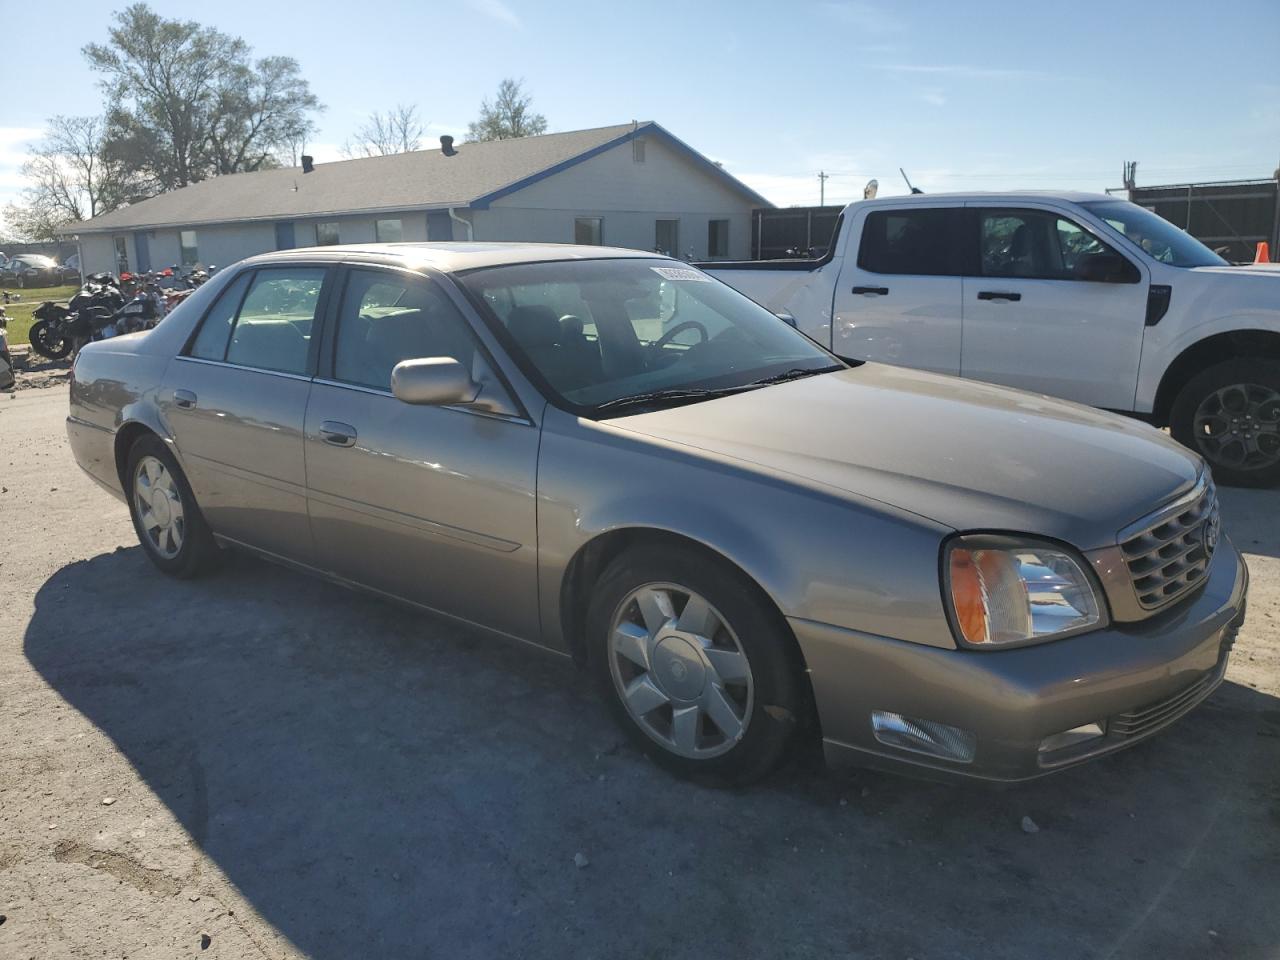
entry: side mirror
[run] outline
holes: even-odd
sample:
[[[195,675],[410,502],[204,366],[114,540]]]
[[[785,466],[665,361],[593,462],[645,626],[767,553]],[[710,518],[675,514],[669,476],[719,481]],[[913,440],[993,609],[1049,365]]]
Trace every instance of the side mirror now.
[[[774,315],[791,327],[798,329],[798,325],[794,316],[788,313],[782,312]]]
[[[1128,283],[1137,282],[1136,271],[1130,263],[1118,254],[1107,252],[1084,256],[1078,263],[1075,271],[1078,279],[1090,282],[1113,283]]]
[[[404,403],[416,405],[443,405],[471,403],[477,399],[480,389],[463,365],[451,356],[404,360],[394,366],[391,376],[391,389],[394,396]]]

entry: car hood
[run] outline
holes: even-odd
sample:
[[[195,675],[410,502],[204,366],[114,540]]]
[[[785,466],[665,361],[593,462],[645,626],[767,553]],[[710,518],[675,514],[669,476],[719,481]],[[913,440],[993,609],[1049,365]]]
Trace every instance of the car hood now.
[[[1086,550],[1115,543],[1117,531],[1196,483],[1203,461],[1159,431],[1142,423],[1054,398],[903,368],[867,363],[854,368],[679,407],[614,419],[609,424],[635,433],[737,459],[776,474],[799,477],[900,508],[959,530],[1005,530],[1051,536]]]

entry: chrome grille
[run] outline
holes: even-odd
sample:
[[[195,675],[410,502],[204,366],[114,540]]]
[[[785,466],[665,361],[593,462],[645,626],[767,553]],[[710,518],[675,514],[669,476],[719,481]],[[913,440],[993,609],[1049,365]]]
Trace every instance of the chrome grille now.
[[[1168,605],[1189,592],[1204,580],[1218,534],[1218,507],[1215,489],[1211,481],[1204,478],[1189,495],[1122,531],[1120,545],[1139,604],[1146,610],[1152,611]]]

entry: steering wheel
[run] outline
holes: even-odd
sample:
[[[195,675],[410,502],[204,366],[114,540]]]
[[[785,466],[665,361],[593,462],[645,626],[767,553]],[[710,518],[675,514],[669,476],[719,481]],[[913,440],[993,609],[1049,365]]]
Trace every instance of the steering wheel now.
[[[709,339],[709,334],[706,327],[700,321],[688,320],[677,324],[660,336],[661,337],[650,345],[652,349],[657,350],[662,348],[679,334],[688,329],[696,329],[700,335],[700,343],[706,343]]]

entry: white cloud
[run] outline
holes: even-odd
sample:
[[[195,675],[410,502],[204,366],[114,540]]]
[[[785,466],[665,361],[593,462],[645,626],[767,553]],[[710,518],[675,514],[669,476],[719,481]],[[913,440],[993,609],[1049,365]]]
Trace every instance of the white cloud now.
[[[919,99],[931,105],[939,107],[943,106],[947,103],[947,99],[943,91],[936,89],[926,89],[919,92]]]
[[[514,10],[503,0],[467,0],[467,5],[474,11],[491,19],[510,27],[518,29],[522,26],[520,19]]]

